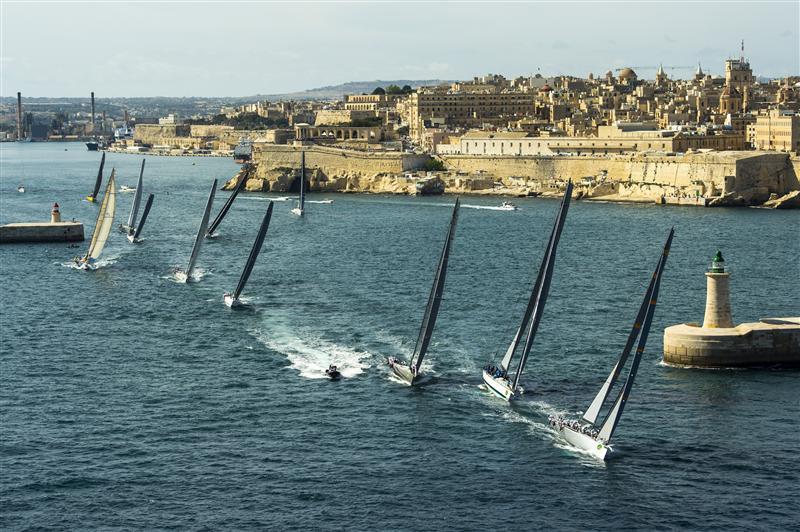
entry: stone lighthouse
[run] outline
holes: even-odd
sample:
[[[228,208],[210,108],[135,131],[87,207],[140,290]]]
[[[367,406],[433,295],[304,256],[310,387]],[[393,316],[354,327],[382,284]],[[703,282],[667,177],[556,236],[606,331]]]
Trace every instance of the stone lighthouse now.
[[[800,317],[763,318],[757,322],[743,323],[736,325],[732,321],[729,286],[730,274],[726,271],[722,253],[718,251],[712,261],[710,270],[705,273],[707,280],[707,290],[705,314],[702,326],[697,323],[684,323],[667,327],[664,331],[664,362],[675,366],[708,367],[786,366],[800,367]]]
[[[729,282],[730,274],[725,271],[724,260],[720,251],[718,251],[713,259],[710,270],[705,274],[707,278],[707,292],[704,321],[702,327],[705,328],[729,328],[733,327],[730,302]]]

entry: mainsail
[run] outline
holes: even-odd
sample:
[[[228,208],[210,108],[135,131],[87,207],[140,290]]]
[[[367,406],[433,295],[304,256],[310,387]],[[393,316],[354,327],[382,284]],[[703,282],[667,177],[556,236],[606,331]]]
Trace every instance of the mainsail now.
[[[89,197],[94,201],[96,201],[97,196],[99,192],[102,180],[103,174],[104,165],[106,153],[102,152],[101,161],[98,172],[96,180],[92,194]]]
[[[145,160],[142,160],[141,168],[134,197],[129,215],[127,226],[127,231],[130,236],[135,232],[138,212],[139,207],[142,195],[143,181],[143,173],[145,164]]]
[[[273,209],[273,202],[270,201],[266,212],[263,219],[256,239],[254,243],[236,289],[233,294],[233,299],[237,300],[241,294],[249,278],[264,241],[265,237],[270,221]]]
[[[115,209],[115,170],[112,169],[111,175],[107,185],[102,203],[99,210],[89,249],[86,255],[86,259],[98,259],[102,252],[112,228]]]
[[[441,302],[446,278],[449,257],[457,225],[460,202],[457,197],[447,235],[429,297],[417,342],[409,364],[415,376],[418,372],[429,345]]]
[[[501,363],[502,370],[507,372],[524,333],[526,334],[526,339],[515,375],[512,388],[516,389],[520,377],[527,361],[544,309],[549,290],[556,253],[558,244],[570,203],[573,186],[571,181],[569,181],[560,205],[542,262],[520,325]]]
[[[201,222],[185,273],[187,281],[191,278],[191,274],[194,268],[202,243],[207,227],[218,181],[217,179],[214,179],[206,204]]]
[[[154,195],[151,192],[148,196],[144,209],[142,216],[137,225],[133,237],[134,241],[138,239],[140,235],[145,223],[153,202]]]
[[[249,167],[241,172],[241,176],[236,186],[217,215],[210,225],[205,235],[207,237],[211,237],[217,229],[227,214],[237,196],[244,188],[249,176]]]
[[[627,378],[614,403],[601,426],[598,438],[608,442],[612,437],[625,406],[637,372],[649,333],[657,301],[662,275],[668,256],[675,228],[671,229],[651,281],[646,292],[643,305],[646,307],[637,346]],[[619,373],[621,366],[619,360],[606,383],[611,379],[611,385],[616,378],[612,378],[615,372]],[[639,322],[637,314],[637,321],[634,325],[634,330]],[[610,390],[605,389],[605,397]],[[604,383],[601,393],[606,386]],[[597,396],[592,404],[598,400]],[[601,407],[603,401],[599,401]]]

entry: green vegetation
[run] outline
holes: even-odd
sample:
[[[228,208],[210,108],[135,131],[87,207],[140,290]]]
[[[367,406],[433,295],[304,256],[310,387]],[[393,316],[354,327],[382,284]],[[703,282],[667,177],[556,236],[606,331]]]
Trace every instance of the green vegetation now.
[[[366,127],[379,126],[383,123],[381,117],[373,116],[367,117],[354,119],[348,124],[344,124],[354,127]]]
[[[445,170],[444,164],[441,160],[432,158],[425,163],[424,169],[427,171],[441,171]]]
[[[402,88],[393,84],[386,87],[385,89],[381,87],[377,87],[373,90],[371,94],[376,95],[385,95],[383,94],[394,95],[409,94],[414,91],[410,85],[404,85]]]
[[[243,113],[230,119],[223,114],[217,114],[210,118],[192,119],[185,120],[185,123],[192,125],[227,125],[232,126],[236,129],[250,130],[265,129],[279,127],[288,127],[288,122],[285,118],[275,119],[262,117],[255,113]]]

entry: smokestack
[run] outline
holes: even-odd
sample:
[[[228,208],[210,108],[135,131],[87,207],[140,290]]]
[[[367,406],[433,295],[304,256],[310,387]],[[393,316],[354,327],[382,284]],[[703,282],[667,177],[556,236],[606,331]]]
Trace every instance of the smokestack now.
[[[24,127],[22,119],[22,105],[21,92],[17,92],[17,139],[20,140],[24,137]]]
[[[94,136],[95,132],[95,98],[93,90],[91,93],[91,115],[92,133]]]

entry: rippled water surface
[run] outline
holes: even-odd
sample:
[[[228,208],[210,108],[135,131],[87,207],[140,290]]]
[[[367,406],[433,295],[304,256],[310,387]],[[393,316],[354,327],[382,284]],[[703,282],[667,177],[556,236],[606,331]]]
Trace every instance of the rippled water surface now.
[[[383,360],[390,355],[406,357],[413,348],[454,199],[352,195],[314,195],[335,200],[332,205],[310,204],[304,220],[290,215],[291,202],[277,202],[265,245],[245,293],[251,307],[235,312],[222,305],[222,292],[233,289],[267,205],[266,194],[243,194],[199,259],[203,279],[187,286],[172,281],[170,268],[186,263],[211,180],[230,178],[238,167],[226,159],[148,157],[144,188],[157,196],[140,245],[132,246],[116,231],[106,249],[107,266],[91,274],[63,266],[89,243],[0,246],[2,329],[0,347],[0,525],[6,529],[160,528],[428,530],[561,528],[568,529],[680,528],[785,529],[797,526],[800,377],[796,371],[706,371],[660,366],[663,327],[703,318],[707,262],[719,247],[732,271],[732,302],[736,321],[798,314],[800,213],[746,209],[709,209],[573,202],[562,237],[551,294],[524,382],[528,394],[510,407],[480,390],[480,367],[505,348],[517,326],[558,205],[553,199],[519,199],[519,212],[462,209],[444,301],[424,370],[433,378],[414,390],[390,380]],[[545,424],[548,413],[577,413],[586,407],[619,354],[670,226],[677,229],[645,358],[615,439],[618,455],[603,464],[563,446]],[[98,207],[81,200],[91,189],[100,157],[78,144],[5,144],[1,146],[0,222],[47,220],[52,202],[59,201],[63,218],[84,221],[89,237]],[[134,186],[142,157],[109,153],[105,168],[117,167],[119,184]],[[345,379],[330,383],[322,375],[329,362],[343,367]],[[125,219],[133,194],[119,194],[117,221]],[[464,198],[465,205],[497,206],[498,198]],[[219,192],[215,210],[229,193]]]

